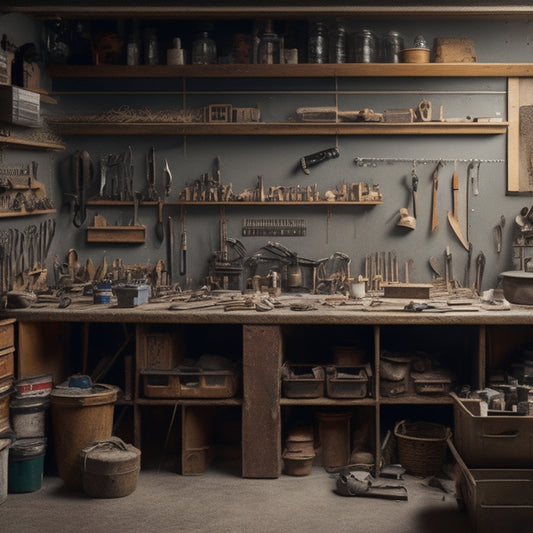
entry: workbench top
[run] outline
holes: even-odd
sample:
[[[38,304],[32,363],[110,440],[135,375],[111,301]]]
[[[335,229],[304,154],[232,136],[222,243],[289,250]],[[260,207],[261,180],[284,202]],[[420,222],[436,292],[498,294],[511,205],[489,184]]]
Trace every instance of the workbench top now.
[[[448,304],[444,301],[424,301],[433,308],[416,311],[403,310],[413,301],[400,299],[375,299],[365,298],[359,301],[334,297],[304,295],[281,298],[282,306],[266,311],[258,311],[252,306],[249,311],[241,308],[227,310],[228,306],[217,304],[207,307],[198,307],[209,302],[195,303],[164,301],[146,303],[130,308],[119,308],[113,298],[110,304],[93,304],[90,297],[73,298],[72,304],[65,308],[59,308],[57,303],[36,303],[30,307],[19,309],[3,309],[0,318],[15,318],[20,321],[55,322],[97,322],[222,324],[274,325],[278,324],[357,325],[403,324],[454,325],[488,325],[493,324],[528,325],[533,324],[533,306],[510,305],[508,309],[497,306],[483,305],[477,300],[459,305]],[[294,310],[303,308],[307,310]]]

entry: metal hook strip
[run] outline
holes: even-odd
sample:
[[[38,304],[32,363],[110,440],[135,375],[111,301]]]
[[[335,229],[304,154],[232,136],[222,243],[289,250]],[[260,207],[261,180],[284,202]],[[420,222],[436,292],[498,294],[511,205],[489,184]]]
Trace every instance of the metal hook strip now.
[[[360,167],[371,166],[376,166],[379,164],[386,164],[391,165],[396,163],[423,164],[435,164],[440,162],[445,163],[470,163],[474,162],[478,163],[505,163],[506,159],[481,159],[477,158],[465,159],[443,159],[397,158],[358,157],[357,157],[354,160],[355,164]]]

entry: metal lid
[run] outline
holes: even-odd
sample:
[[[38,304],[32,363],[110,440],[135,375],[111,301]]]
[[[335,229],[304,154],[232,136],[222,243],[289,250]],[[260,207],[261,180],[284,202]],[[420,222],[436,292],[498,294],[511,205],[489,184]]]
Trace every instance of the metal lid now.
[[[9,452],[11,456],[18,457],[29,457],[41,455],[45,453],[47,440],[46,438],[23,438],[15,441],[12,445]]]

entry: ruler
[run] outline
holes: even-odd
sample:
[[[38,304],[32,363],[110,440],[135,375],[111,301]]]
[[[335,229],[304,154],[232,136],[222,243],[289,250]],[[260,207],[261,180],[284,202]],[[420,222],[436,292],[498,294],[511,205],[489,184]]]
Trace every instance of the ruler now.
[[[299,236],[306,236],[306,220],[295,218],[247,218],[243,219],[242,230],[242,236],[288,236],[292,237]]]

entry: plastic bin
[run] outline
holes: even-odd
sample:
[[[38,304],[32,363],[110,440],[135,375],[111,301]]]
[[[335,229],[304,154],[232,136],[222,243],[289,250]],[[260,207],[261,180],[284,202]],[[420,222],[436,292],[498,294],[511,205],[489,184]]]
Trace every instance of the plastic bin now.
[[[454,444],[462,458],[469,467],[480,468],[533,468],[533,416],[492,415],[484,416],[479,415],[480,400],[471,399],[461,399],[455,393],[451,393],[454,403]]]
[[[456,480],[456,494],[459,507],[465,507],[475,531],[481,533],[494,531],[500,533],[515,533],[521,531],[530,531],[533,520],[533,469],[469,469],[451,441],[448,439],[448,445],[457,463],[458,469],[458,476]]]
[[[68,488],[77,489],[82,488],[82,479],[79,461],[79,454],[85,447],[96,441],[110,438],[112,433],[114,405],[117,399],[118,387],[104,384],[98,384],[88,388],[69,387],[63,385],[53,389],[51,395],[51,418],[59,476]]]

